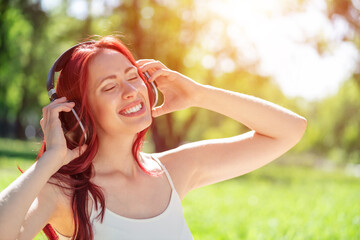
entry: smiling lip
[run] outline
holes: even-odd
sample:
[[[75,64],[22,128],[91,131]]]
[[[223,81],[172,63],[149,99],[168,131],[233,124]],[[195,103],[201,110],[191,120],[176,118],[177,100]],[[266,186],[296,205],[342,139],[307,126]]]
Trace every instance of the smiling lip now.
[[[128,116],[128,117],[141,115],[141,114],[145,112],[145,107],[144,103],[140,100],[137,100],[139,101],[136,101],[128,105],[120,110],[119,113],[120,114],[124,116]],[[125,111],[130,108],[131,108],[140,104],[141,102],[141,109],[139,111],[131,113],[125,114]]]

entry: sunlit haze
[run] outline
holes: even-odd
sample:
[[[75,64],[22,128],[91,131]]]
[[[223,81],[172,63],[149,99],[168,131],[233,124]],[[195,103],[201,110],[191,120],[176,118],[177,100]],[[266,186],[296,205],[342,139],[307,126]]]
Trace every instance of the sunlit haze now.
[[[209,12],[214,15],[225,20],[228,36],[239,51],[243,61],[255,61],[259,58],[259,64],[257,70],[258,74],[272,76],[287,96],[300,96],[310,100],[320,99],[330,94],[334,94],[342,82],[350,77],[354,70],[359,57],[356,47],[350,42],[345,43],[341,39],[352,32],[345,21],[339,17],[332,22],[326,16],[326,5],[324,0],[315,0],[309,1],[297,10],[298,1],[290,0],[254,0],[250,1],[226,0],[220,1],[198,0],[199,5],[203,7],[207,6]],[[325,48],[321,53],[317,52],[317,40],[324,42]],[[217,23],[220,27],[222,23]]]
[[[352,32],[345,20],[339,17],[331,21],[327,18],[325,0],[309,0],[300,6],[297,0],[194,0],[196,7],[190,15],[200,20],[211,17],[211,28],[204,30],[202,42],[203,48],[208,49],[208,54],[204,55],[199,59],[192,59],[192,61],[201,61],[205,68],[219,68],[221,72],[231,72],[237,66],[230,58],[216,59],[210,53],[215,52],[217,47],[224,45],[224,35],[230,39],[239,58],[237,62],[244,66],[252,64],[256,66],[255,72],[260,75],[272,77],[280,86],[282,90],[286,95],[291,97],[300,96],[310,100],[318,100],[336,92],[340,84],[351,76],[355,70],[356,64],[359,60],[359,54],[353,43],[341,41],[344,37],[351,36]],[[86,0],[73,0],[67,13],[80,19],[84,19],[87,15]],[[122,1],[118,0],[93,0],[91,12],[95,15],[101,15],[104,10],[104,2],[109,6],[117,6]],[[42,5],[44,9],[51,9],[60,3],[60,0],[53,1],[43,0]],[[164,4],[173,5],[174,1],[157,0]],[[183,13],[185,19],[189,17],[188,13]],[[319,48],[318,42],[323,43]]]

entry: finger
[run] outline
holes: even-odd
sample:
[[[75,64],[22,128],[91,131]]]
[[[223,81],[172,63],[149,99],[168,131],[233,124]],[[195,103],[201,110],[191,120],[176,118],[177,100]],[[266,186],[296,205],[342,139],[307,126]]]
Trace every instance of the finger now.
[[[48,121],[48,117],[47,117],[49,113],[50,110],[57,106],[61,105],[70,106],[74,105],[74,103],[72,102],[61,102],[65,100],[64,99],[62,100],[59,99],[57,102],[55,102],[57,99],[56,100],[48,105],[42,109],[43,113],[43,118],[45,119],[45,123],[49,122]]]
[[[64,103],[59,103],[50,107],[49,106],[48,114],[51,114],[57,112],[57,113],[63,110],[64,109],[70,108],[70,109],[74,107],[75,103],[73,102],[66,102]]]
[[[142,64],[141,68],[145,70],[147,70],[153,68],[159,69],[160,68],[167,68],[164,64],[159,61],[155,60],[151,60],[153,61],[147,61]]]
[[[59,116],[59,112],[63,111],[68,112],[73,108],[75,104],[73,102],[71,103],[64,103],[52,106],[49,110],[48,113],[48,117],[47,115],[48,121],[46,122],[50,123],[50,121],[52,121],[57,118],[58,120]]]
[[[141,71],[147,71],[153,69],[169,69],[166,66],[159,61],[150,61],[152,62],[147,62],[142,65],[141,67]]]
[[[64,97],[58,98],[54,99],[56,100],[50,101],[52,102],[48,105],[61,102],[65,102],[67,99],[65,96]]]
[[[161,106],[153,108],[152,111],[152,117],[156,118],[157,117],[164,115],[170,112],[171,112],[165,105],[164,107],[164,102]]]
[[[48,106],[42,108],[42,115],[44,120],[45,118],[45,123],[46,121],[47,117],[46,119],[48,108]]]
[[[57,98],[52,102],[57,102],[66,100],[67,99],[64,95],[63,97]]]
[[[141,66],[149,62],[152,62],[156,60],[153,59],[140,59],[136,61],[137,65]]]
[[[47,123],[47,117],[46,117],[48,113],[49,107],[55,104],[60,103],[66,101],[66,97],[64,96],[65,97],[58,98],[52,101],[42,109],[43,117],[45,119],[45,123]]]
[[[41,118],[40,121],[40,125],[43,132],[44,134],[44,125],[43,127],[44,122],[44,118]]]
[[[44,131],[45,127],[48,123],[48,113],[49,105],[48,105],[42,109],[43,115],[43,120],[44,118],[43,123],[44,129],[43,129]]]
[[[147,81],[152,82],[154,81],[161,76],[166,77],[168,77],[170,75],[171,71],[167,69],[160,69],[156,71],[151,74],[149,80]]]

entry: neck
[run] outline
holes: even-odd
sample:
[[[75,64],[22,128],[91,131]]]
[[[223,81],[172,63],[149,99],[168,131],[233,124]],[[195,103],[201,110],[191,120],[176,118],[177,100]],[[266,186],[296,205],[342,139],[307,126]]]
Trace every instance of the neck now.
[[[132,147],[136,137],[136,135],[124,135],[115,137],[107,135],[108,136],[99,136],[99,146],[98,151],[95,157],[92,162],[96,173],[104,173],[119,172],[123,174],[128,176],[132,176],[139,171],[139,167],[132,153]]]

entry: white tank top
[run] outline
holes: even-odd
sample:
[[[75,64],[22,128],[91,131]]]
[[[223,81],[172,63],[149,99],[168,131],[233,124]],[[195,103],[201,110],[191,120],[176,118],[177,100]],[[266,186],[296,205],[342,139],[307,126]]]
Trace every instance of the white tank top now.
[[[105,208],[104,218],[102,224],[96,217],[100,211],[100,204],[97,212],[95,206],[93,205],[90,218],[94,235],[94,240],[116,240],[120,239],[139,240],[192,240],[193,238],[184,218],[183,211],[181,204],[181,201],[175,189],[169,173],[161,162],[153,156],[150,157],[157,161],[164,171],[172,188],[170,200],[166,209],[160,214],[154,217],[143,219],[134,219],[121,216]],[[71,238],[64,236],[57,232],[59,236],[59,240],[70,240]]]

